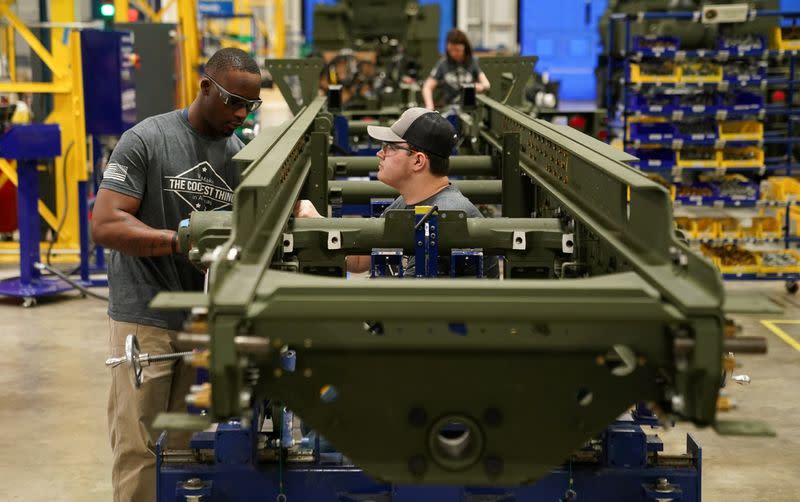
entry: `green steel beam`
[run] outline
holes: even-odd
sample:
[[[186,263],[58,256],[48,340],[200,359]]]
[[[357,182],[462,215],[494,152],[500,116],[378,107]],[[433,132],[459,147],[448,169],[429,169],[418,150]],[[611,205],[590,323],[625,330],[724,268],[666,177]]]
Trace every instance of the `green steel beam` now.
[[[341,177],[348,176],[365,176],[378,171],[378,157],[348,156],[346,157],[329,157],[328,162],[329,175]],[[456,176],[495,176],[498,171],[489,155],[459,155],[450,157],[449,174]]]
[[[356,204],[362,204],[369,203],[371,198],[394,198],[399,195],[396,190],[379,181],[335,180],[327,182],[332,197],[340,198],[343,203]],[[475,204],[495,204],[500,202],[501,186],[502,182],[498,180],[454,180],[450,182]]]

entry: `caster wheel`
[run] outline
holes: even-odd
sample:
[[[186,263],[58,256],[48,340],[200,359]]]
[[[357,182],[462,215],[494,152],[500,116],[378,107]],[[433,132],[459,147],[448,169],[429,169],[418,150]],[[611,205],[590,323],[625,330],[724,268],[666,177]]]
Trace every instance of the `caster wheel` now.
[[[800,288],[800,284],[796,281],[786,281],[785,286],[787,292],[791,294],[796,294]]]
[[[37,303],[37,301],[35,297],[24,297],[23,300],[22,306],[25,308],[29,308],[34,307]]]

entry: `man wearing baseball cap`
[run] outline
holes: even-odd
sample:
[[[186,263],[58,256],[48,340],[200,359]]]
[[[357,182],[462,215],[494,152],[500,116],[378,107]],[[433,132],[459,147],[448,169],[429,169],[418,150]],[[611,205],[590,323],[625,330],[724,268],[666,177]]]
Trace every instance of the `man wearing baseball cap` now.
[[[395,123],[388,127],[368,126],[367,131],[370,137],[381,142],[381,149],[376,153],[379,159],[378,180],[397,190],[401,195],[385,210],[402,209],[411,209],[417,206],[437,206],[439,210],[463,210],[469,218],[482,217],[481,213],[455,186],[451,185],[447,176],[449,168],[449,156],[457,141],[457,134],[449,121],[436,112],[416,106],[405,111]],[[369,269],[370,256],[350,256],[347,261],[347,267],[349,272],[362,272]],[[299,202],[295,208],[295,217],[321,217],[312,204],[305,200]],[[498,277],[497,258],[487,256],[484,261],[485,276]]]

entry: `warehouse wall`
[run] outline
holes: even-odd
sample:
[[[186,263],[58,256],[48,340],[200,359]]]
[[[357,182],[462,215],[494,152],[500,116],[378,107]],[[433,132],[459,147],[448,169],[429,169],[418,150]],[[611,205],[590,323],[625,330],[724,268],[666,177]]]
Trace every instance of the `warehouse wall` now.
[[[606,0],[560,0],[556,2],[543,2],[539,0],[520,0],[520,46],[522,55],[535,55],[540,58],[536,67],[538,72],[548,71],[552,80],[561,80],[561,100],[595,100],[595,81],[594,70],[600,49],[600,41],[597,22],[608,4]],[[587,4],[589,8],[587,17]]]
[[[514,51],[518,51],[517,29],[518,21],[517,0],[496,0],[489,2],[482,0],[457,0],[457,27],[466,33],[474,48],[497,49],[504,49]]]

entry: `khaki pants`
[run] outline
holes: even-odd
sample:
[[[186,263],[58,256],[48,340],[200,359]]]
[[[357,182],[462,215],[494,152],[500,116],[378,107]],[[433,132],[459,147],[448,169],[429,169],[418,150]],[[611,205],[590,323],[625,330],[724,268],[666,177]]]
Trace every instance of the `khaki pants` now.
[[[163,411],[186,411],[184,399],[195,379],[195,370],[180,360],[175,362],[155,363],[143,369],[143,384],[138,390],[133,386],[130,368],[126,363],[113,368],[108,407],[108,416],[110,440],[113,452],[112,481],[115,502],[147,502],[156,500],[155,445],[160,431],[152,430],[151,425],[157,414]],[[118,357],[124,355],[125,340],[128,334],[136,334],[140,347],[141,353],[160,354],[175,352],[174,342],[177,332],[150,326],[110,320],[109,357]],[[188,448],[188,436],[184,434],[170,434],[170,448]]]

